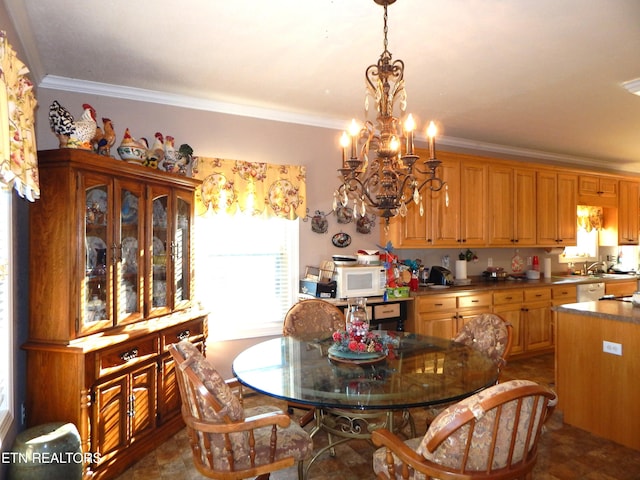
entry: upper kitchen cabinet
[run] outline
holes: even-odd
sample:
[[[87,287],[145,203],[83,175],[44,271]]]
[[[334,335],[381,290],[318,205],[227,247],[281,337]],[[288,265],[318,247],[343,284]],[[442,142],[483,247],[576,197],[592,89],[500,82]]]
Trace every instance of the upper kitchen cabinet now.
[[[493,246],[536,246],[536,174],[534,170],[518,168],[507,165],[489,164],[489,185],[488,189],[489,205],[488,212],[489,224],[488,228],[489,236],[489,244]]]
[[[542,246],[571,246],[577,244],[577,221],[576,217],[577,207],[577,191],[578,179],[576,174],[566,173],[558,173],[554,171],[538,171],[537,176],[537,201],[536,205],[537,213],[537,245]]]
[[[618,203],[618,179],[613,177],[593,175],[581,175],[578,176],[578,204],[608,207],[617,207]]]
[[[41,183],[41,199],[30,206],[30,340],[62,343],[109,328],[134,322],[189,306],[192,291],[191,236],[193,193],[198,181],[96,155],[86,151],[69,149],[38,152]]]
[[[639,230],[640,228],[639,219],[640,207],[639,209],[640,195],[640,182],[628,180],[620,180],[619,185],[618,222],[618,245],[638,245],[639,241]]]
[[[432,211],[434,216],[433,239],[433,245],[438,247],[487,246],[487,184],[488,170],[487,163],[464,158],[466,156],[440,153],[439,157],[442,162],[443,179],[448,183],[438,196],[432,199]]]

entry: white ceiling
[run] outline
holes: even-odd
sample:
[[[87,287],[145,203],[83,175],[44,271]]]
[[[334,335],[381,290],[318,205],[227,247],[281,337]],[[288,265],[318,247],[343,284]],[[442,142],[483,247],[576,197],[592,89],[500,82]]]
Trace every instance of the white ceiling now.
[[[352,117],[364,118],[364,69],[377,61],[382,49],[382,8],[371,0],[88,0],[4,0],[25,48],[34,79],[41,86],[187,105],[205,109],[342,129]],[[640,77],[640,0],[399,0],[389,7],[389,51],[406,64],[407,109],[424,124],[434,118],[440,129],[439,145],[477,148],[562,162],[581,162],[607,168],[640,172],[640,97],[628,93],[620,84]]]

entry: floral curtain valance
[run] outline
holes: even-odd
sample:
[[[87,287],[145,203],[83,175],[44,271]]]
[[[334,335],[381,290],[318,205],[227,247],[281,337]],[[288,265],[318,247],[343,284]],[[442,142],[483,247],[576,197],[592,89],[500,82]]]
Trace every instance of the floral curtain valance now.
[[[207,212],[234,214],[238,212],[254,215],[263,215],[291,219],[306,216],[306,170],[304,166],[281,165],[214,158],[198,157],[194,165],[194,177],[204,181],[196,192],[196,214],[201,215]]]
[[[37,162],[37,152],[34,125],[36,101],[33,91],[33,84],[27,76],[29,70],[18,58],[6,37],[6,32],[0,30],[0,182],[14,187],[21,196],[33,201],[40,196]]]

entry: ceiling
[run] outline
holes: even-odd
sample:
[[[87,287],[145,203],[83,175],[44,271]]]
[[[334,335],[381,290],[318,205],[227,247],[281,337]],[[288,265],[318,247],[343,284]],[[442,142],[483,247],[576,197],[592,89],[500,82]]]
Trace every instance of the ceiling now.
[[[146,100],[337,129],[345,129],[352,117],[364,118],[364,69],[377,60],[383,48],[383,8],[370,0],[135,0],[108,0],[85,2],[74,0],[3,0],[24,46],[34,80],[43,87]],[[640,77],[640,4],[639,0],[399,0],[389,7],[389,51],[406,64],[407,109],[425,126],[433,118],[439,127],[439,145],[487,150],[510,156],[534,157],[554,162],[592,164],[608,169],[640,172],[640,97],[627,92],[620,84]]]

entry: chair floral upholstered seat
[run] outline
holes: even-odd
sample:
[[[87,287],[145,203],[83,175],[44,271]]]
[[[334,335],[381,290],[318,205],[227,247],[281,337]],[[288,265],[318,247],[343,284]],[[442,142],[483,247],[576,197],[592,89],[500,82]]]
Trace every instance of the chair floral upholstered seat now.
[[[527,380],[512,380],[491,387],[448,407],[434,419],[423,438],[415,438],[404,442],[387,430],[381,429],[373,432],[372,441],[376,446],[384,446],[374,453],[373,468],[379,479],[410,479],[414,480],[433,479],[466,479],[529,479],[537,458],[537,447],[544,423],[553,411],[557,399],[555,393],[550,389]]]
[[[200,473],[210,478],[230,480],[255,477],[268,480],[270,472],[292,466],[297,462],[299,479],[303,478],[303,461],[312,455],[313,443],[309,435],[287,415],[275,407],[263,406],[245,409],[230,387],[193,344],[186,340],[170,346],[169,350],[176,363],[176,373],[182,401],[182,415],[186,425],[195,465]]]
[[[336,330],[344,330],[346,321],[343,313],[339,307],[320,299],[306,299],[295,304],[286,312],[283,324],[283,336],[289,336],[308,341],[328,339]],[[291,414],[295,408],[307,412],[298,419],[300,426],[305,426],[315,418],[316,409],[312,406],[296,402],[289,402],[288,409]],[[314,435],[318,430],[317,423],[311,435]]]
[[[512,342],[512,332],[513,328],[511,324],[504,321],[500,316],[490,313],[484,313],[475,317],[464,326],[454,340],[483,352],[491,358],[501,370],[506,364],[506,362],[511,350]]]

